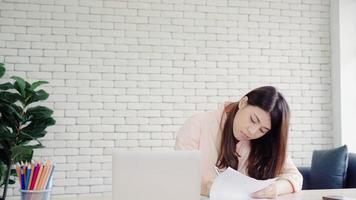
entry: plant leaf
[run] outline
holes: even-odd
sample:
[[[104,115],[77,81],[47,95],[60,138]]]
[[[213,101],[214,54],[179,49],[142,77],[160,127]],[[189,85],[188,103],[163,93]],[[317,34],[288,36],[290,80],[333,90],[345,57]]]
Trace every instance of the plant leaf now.
[[[40,91],[34,92],[35,93],[29,95],[26,100],[25,103],[26,106],[34,102],[40,101],[42,100],[46,100],[48,98],[49,94],[43,90],[38,90]]]
[[[11,133],[11,129],[3,123],[2,124],[0,120],[0,140],[8,139],[13,140],[15,139],[15,135]]]
[[[3,180],[5,176],[6,166],[1,160],[0,163],[0,186],[1,188],[4,184],[4,180]]]
[[[37,142],[38,142],[38,144],[42,145],[42,143],[35,137],[29,134],[28,134],[24,131],[20,131],[21,139],[23,140],[31,141],[34,140]],[[22,139],[23,137],[28,137],[23,139]]]
[[[0,78],[4,75],[6,70],[4,66],[4,63],[0,63]]]
[[[37,82],[33,82],[30,88],[33,90],[34,90],[39,86],[44,84],[48,84],[48,82],[46,81],[35,81]]]
[[[13,85],[9,82],[1,84],[0,85],[0,90],[3,90],[14,89]]]
[[[17,181],[15,180],[19,180],[15,177],[17,177],[16,169],[11,169],[10,173],[9,184],[13,184]]]
[[[26,146],[16,145],[18,146],[13,146],[10,151],[11,151],[11,158],[13,163],[15,163],[21,161],[31,161],[33,154],[33,149],[37,148],[41,148],[44,146],[40,145]]]
[[[11,164],[11,160],[10,155],[11,155],[9,151],[6,147],[7,147],[9,146],[5,143],[8,143],[5,141],[3,141],[1,142],[3,147],[4,147],[6,148],[1,148],[0,151],[0,159],[3,164],[8,165],[6,164]]]
[[[26,132],[28,134],[32,136],[37,138],[42,137],[44,136],[46,132],[44,130],[49,126],[50,126],[54,125],[56,121],[51,117],[47,118],[43,118],[36,120],[31,121],[31,123],[23,129],[22,130]]]
[[[1,122],[5,125],[12,128],[12,129],[14,133],[17,129],[19,125],[19,122],[23,121],[23,117],[21,115],[18,111],[21,110],[17,105],[13,104],[0,104],[0,112],[2,115],[0,119]]]
[[[15,101],[20,101],[22,102],[24,100],[19,94],[6,91],[2,91],[1,93],[0,91],[0,100],[2,100],[12,104],[13,103],[17,102]]]
[[[50,109],[46,107],[42,106],[35,106],[37,107],[32,107],[27,110],[26,112],[26,116],[29,118],[34,118],[38,119],[41,118],[45,118],[50,117],[53,113],[54,112]]]
[[[11,76],[10,78],[14,80],[15,80],[14,87],[24,98],[25,95],[25,90],[26,82],[23,78],[16,76]]]

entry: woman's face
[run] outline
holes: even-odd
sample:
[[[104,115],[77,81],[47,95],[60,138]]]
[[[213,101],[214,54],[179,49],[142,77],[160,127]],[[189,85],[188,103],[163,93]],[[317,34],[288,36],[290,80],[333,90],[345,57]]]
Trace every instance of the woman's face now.
[[[271,119],[269,113],[256,106],[252,106],[247,103],[247,97],[245,97],[240,100],[239,105],[239,109],[236,114],[234,119],[233,126],[233,130],[234,136],[237,140],[242,141],[250,140],[259,138],[266,134],[271,128]]]

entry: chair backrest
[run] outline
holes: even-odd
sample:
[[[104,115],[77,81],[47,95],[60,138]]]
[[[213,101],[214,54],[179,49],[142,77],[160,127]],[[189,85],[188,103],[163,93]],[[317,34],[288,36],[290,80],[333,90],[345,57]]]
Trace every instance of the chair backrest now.
[[[346,187],[349,188],[356,188],[356,153],[349,153],[349,158],[347,172],[346,183]]]
[[[345,183],[345,188],[356,188],[356,153],[349,153],[348,156],[348,160],[347,173]],[[303,176],[303,190],[306,190],[314,188],[314,190],[316,186],[311,185],[310,176],[311,168],[309,167],[298,167],[298,169],[301,173]]]
[[[310,185],[311,189],[333,189],[344,188],[346,183],[348,160],[348,154],[347,145],[336,147],[336,148],[321,150],[314,150],[312,156],[311,168],[310,173]]]

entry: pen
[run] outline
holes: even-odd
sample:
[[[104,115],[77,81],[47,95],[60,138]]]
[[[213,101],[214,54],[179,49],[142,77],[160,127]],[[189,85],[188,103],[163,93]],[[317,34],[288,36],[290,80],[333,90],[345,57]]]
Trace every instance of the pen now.
[[[217,175],[221,174],[220,173],[219,169],[215,166],[213,166],[214,169]]]

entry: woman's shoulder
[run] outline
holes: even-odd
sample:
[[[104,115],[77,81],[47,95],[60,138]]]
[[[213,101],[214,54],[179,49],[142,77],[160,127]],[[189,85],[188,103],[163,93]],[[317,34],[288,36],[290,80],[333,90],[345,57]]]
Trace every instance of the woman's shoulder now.
[[[207,119],[214,120],[220,122],[222,118],[225,111],[227,105],[230,105],[227,103],[222,103],[224,104],[219,104],[215,110],[208,111],[204,112],[205,113],[201,116],[203,116]]]
[[[205,111],[201,111],[197,112],[190,116],[187,120],[187,122],[200,123],[201,125],[208,124],[212,125],[213,124],[219,124],[226,119],[226,113],[230,111],[232,108],[231,109],[233,103],[235,102],[226,102],[218,104],[216,108],[212,110]]]
[[[212,123],[218,123],[221,121],[223,113],[225,108],[225,104],[221,104],[217,106],[217,109],[213,110],[206,111],[202,111],[195,113],[188,118],[188,121],[198,122],[202,124],[207,123],[211,124]]]

